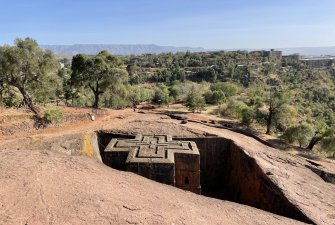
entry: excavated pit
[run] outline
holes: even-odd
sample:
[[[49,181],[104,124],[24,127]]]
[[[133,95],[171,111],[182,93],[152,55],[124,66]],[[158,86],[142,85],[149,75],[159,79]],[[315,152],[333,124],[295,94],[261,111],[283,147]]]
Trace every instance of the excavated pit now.
[[[244,151],[234,144],[231,140],[220,137],[212,136],[214,137],[194,138],[187,138],[173,137],[174,140],[193,141],[196,143],[200,153],[200,172],[201,194],[205,196],[234,202],[251,206],[276,214],[307,223],[312,224],[314,223],[288,200],[281,190],[269,177],[272,174],[265,174],[254,159],[246,154]],[[123,134],[119,134],[104,132],[97,132],[97,138],[99,149],[103,163],[108,164],[108,158],[104,156],[104,150],[110,141],[114,138],[130,139],[135,137],[133,135]]]

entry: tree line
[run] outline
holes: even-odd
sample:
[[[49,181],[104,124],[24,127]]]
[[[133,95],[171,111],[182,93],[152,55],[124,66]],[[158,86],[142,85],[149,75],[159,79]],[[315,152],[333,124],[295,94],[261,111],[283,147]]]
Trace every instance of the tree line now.
[[[155,55],[151,54],[118,57],[104,51],[93,56],[78,54],[69,59],[57,59],[52,52],[42,50],[36,41],[30,38],[16,40],[13,46],[0,46],[0,104],[9,107],[18,107],[24,105],[32,111],[37,119],[44,119],[39,106],[51,102],[61,102],[69,106],[82,106],[120,108],[135,106],[142,102],[147,101],[160,105],[169,104],[176,102],[183,103],[191,112],[201,112],[209,105],[217,106],[217,113],[223,116],[236,118],[245,126],[259,125],[264,127],[267,134],[274,133],[280,135],[285,141],[297,143],[301,146],[311,149],[317,144],[321,144],[325,148],[334,151],[335,97],[335,90],[334,86],[335,68],[322,68],[318,69],[310,68],[292,59],[286,58],[280,63],[259,55],[242,51],[230,52],[195,53],[167,53]]]

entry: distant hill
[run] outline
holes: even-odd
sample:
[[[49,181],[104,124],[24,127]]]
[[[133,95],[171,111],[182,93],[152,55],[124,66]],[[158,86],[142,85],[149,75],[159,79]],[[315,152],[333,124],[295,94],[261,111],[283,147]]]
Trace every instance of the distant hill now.
[[[191,51],[192,52],[197,52],[206,51],[206,49],[199,47],[200,48],[184,47],[164,46],[152,45],[154,44],[148,45],[129,45],[107,44],[76,44],[72,45],[40,45],[44,49],[50,50],[58,54],[69,55],[73,55],[81,53],[92,55],[96,54],[103,50],[106,50],[115,55],[129,55],[134,54],[132,55],[149,54],[155,54],[173,52],[171,53]]]
[[[76,44],[72,45],[40,45],[44,49],[50,50],[60,55],[73,55],[81,53],[92,55],[96,54],[103,50],[106,50],[115,55],[126,55],[155,54],[173,52],[171,53],[191,51],[192,52],[199,52],[214,51],[199,47],[198,48],[188,47],[162,46],[152,44],[148,45],[144,44],[130,45],[106,44]],[[298,53],[301,55],[310,56],[335,55],[335,46],[330,46],[328,47],[307,47],[285,48],[276,48],[274,49],[283,51],[283,55],[288,55]],[[270,50],[265,48],[263,49],[240,49],[243,50],[251,51],[256,50]],[[226,49],[223,51],[233,51],[239,49]],[[218,49],[215,51],[219,51]]]

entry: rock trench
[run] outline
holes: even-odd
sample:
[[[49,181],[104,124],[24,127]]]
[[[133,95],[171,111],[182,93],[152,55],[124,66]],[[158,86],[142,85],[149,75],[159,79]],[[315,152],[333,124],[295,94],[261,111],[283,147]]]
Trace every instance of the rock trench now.
[[[272,172],[264,172],[257,163],[255,159],[249,156],[244,150],[240,148],[231,140],[220,137],[212,136],[214,137],[192,138],[182,138],[174,137],[174,140],[189,141],[194,141],[197,145],[200,152],[200,172],[201,194],[205,196],[234,202],[250,206],[293,219],[310,224],[315,223],[309,218],[296,206],[289,201],[282,191],[271,178]],[[103,163],[108,164],[108,157],[105,157],[104,150],[112,138],[126,138],[124,139],[134,138],[134,136],[126,134],[119,134],[104,132],[97,132],[97,139],[101,158]]]

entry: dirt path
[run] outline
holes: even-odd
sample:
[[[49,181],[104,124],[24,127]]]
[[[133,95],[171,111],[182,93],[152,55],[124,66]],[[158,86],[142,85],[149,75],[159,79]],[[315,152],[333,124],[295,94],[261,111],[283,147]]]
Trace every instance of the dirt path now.
[[[88,120],[80,121],[66,122],[59,125],[60,126],[46,128],[37,130],[18,132],[13,135],[6,135],[0,136],[0,141],[4,142],[5,141],[15,140],[19,138],[24,138],[39,135],[46,137],[60,136],[65,135],[79,133],[84,133],[89,131],[105,129],[107,127],[111,127],[118,126],[124,123],[126,123],[136,118],[136,114],[130,109],[123,110],[108,110],[102,115],[97,115],[95,121]]]

